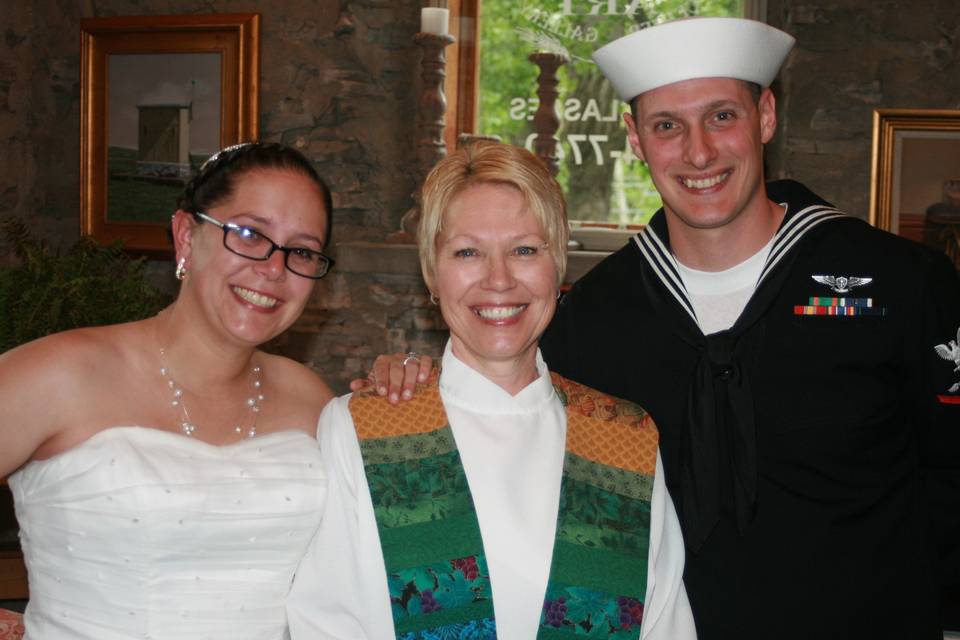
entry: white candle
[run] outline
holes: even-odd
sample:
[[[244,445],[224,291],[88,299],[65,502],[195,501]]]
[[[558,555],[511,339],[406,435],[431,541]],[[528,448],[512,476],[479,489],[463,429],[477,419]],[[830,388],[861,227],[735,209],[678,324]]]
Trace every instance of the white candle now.
[[[436,35],[446,35],[448,32],[449,18],[449,10],[445,8],[431,7],[423,7],[421,11],[421,32]]]

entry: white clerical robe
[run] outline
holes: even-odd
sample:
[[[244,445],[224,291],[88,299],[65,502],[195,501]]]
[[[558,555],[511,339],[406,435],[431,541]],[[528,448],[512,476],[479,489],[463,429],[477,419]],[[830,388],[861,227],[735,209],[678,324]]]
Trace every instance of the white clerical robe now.
[[[566,433],[566,411],[553,389],[548,370],[538,351],[537,358],[538,378],[514,397],[455,357],[448,342],[442,361],[439,389],[473,498],[488,564],[499,640],[533,640],[537,632],[549,575],[557,518]],[[387,640],[395,637],[383,556],[359,444],[348,408],[349,395],[332,400],[319,419],[318,435],[329,478],[328,501],[318,533],[297,573],[287,606],[292,640]],[[685,640],[697,638],[683,581],[684,548],[676,512],[661,475],[661,461],[658,453],[651,503],[649,565],[644,614],[640,636],[643,640]]]

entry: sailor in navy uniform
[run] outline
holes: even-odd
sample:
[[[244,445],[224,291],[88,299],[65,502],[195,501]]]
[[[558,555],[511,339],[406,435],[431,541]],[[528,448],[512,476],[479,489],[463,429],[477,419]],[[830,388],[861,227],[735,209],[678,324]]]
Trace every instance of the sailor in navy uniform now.
[[[562,375],[647,407],[659,426],[666,482],[681,516],[687,550],[686,583],[701,639],[940,639],[942,595],[960,584],[960,280],[946,257],[845,214],[795,181],[763,182],[762,145],[772,137],[776,118],[769,86],[793,43],[792,37],[756,21],[700,18],[668,23],[630,34],[597,51],[594,57],[632,111],[626,117],[632,148],[646,162],[665,203],[646,228],[574,285],[540,343],[550,367]]]

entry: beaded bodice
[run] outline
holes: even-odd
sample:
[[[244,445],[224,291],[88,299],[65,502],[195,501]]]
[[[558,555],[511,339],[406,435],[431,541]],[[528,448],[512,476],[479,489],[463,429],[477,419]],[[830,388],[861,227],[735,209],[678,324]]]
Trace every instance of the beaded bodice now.
[[[295,570],[318,525],[327,489],[315,439],[299,431],[286,431],[218,447],[174,433],[137,427],[120,427],[104,430],[80,445],[53,458],[29,464],[10,478],[29,576],[31,598],[25,617],[28,640],[85,640],[230,638],[234,640],[277,639],[287,637],[284,603]]]

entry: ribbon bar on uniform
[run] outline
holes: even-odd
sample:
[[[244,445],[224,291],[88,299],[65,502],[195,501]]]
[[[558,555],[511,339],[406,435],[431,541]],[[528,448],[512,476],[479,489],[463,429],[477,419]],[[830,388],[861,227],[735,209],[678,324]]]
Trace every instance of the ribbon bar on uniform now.
[[[796,305],[794,308],[794,315],[813,316],[842,316],[846,317],[859,316],[884,316],[888,313],[886,307],[858,306],[840,306],[808,305]]]
[[[873,307],[873,298],[855,298],[833,297],[825,297],[811,296],[808,301],[808,305],[813,306],[842,307]]]

